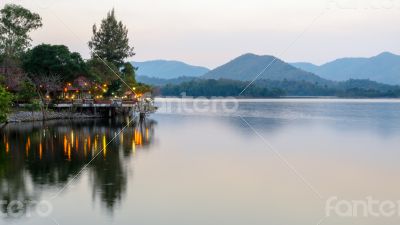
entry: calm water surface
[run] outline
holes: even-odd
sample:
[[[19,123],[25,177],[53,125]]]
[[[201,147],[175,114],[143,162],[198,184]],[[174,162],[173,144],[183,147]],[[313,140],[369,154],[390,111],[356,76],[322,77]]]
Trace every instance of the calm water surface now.
[[[51,203],[53,210],[50,216],[44,218],[29,212],[36,207],[27,203],[18,217],[7,215],[7,208],[3,205],[0,217],[0,224],[44,225],[49,224],[82,224],[203,225],[283,224],[288,225],[315,225],[324,218],[326,199],[335,196],[350,200],[364,199],[368,196],[383,200],[400,200],[400,102],[395,101],[329,100],[270,100],[242,101],[237,111],[228,113],[217,109],[210,112],[184,112],[178,109],[177,102],[164,100],[157,103],[163,108],[145,121],[129,125],[116,139],[112,138],[127,125],[127,119],[67,121],[51,121],[44,123],[10,124],[1,131],[0,156],[0,200],[28,202],[45,200]],[[344,218],[331,217],[325,219],[322,224],[398,224],[400,217],[382,218]]]

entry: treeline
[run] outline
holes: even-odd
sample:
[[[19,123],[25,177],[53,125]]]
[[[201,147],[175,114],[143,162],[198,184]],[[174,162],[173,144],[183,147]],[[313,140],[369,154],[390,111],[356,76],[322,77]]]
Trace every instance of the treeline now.
[[[221,96],[236,96],[245,89],[248,83],[240,81],[228,80],[224,79],[216,80],[211,79],[205,80],[200,79],[198,80],[193,80],[189,82],[185,82],[180,84],[168,84],[160,88],[160,94],[164,96],[179,96],[183,93],[189,96],[202,96],[206,97]],[[243,96],[248,97],[278,97],[284,95],[284,93],[281,89],[273,88],[269,88],[258,86],[254,86],[246,91]]]
[[[191,81],[178,84],[167,84],[158,88],[159,95],[164,96],[180,96],[183,92],[188,96],[199,96],[210,97],[217,96],[224,97],[231,96],[261,98],[272,98],[293,96],[302,97],[326,97],[331,96],[347,98],[393,98],[400,97],[400,87],[382,84],[367,80],[351,80],[344,82],[333,82],[329,85],[325,84],[313,83],[305,81],[293,81],[285,80],[281,81],[263,80],[256,81],[245,90],[244,89],[248,86],[250,82],[237,81],[224,79],[216,80],[208,80],[196,79]]]

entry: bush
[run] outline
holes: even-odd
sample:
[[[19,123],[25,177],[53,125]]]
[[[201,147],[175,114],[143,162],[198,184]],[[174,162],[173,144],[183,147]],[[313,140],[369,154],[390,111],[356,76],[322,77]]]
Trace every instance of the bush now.
[[[7,119],[7,114],[9,113],[12,103],[13,95],[8,92],[1,86],[0,87],[0,122],[5,122]]]

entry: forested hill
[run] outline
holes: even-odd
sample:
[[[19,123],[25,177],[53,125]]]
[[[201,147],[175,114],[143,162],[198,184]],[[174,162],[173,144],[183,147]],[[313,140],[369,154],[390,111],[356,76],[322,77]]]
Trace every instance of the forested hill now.
[[[209,79],[225,79],[245,81],[250,81],[256,78],[257,75],[261,73],[257,80],[263,80],[261,79],[270,80],[283,81],[283,80],[316,82],[323,84],[329,84],[331,82],[309,72],[304,71],[293,66],[273,56],[269,56],[267,55],[261,56],[253,54],[245,54],[205,74],[202,78]]]
[[[154,61],[136,62],[131,62],[132,65],[137,68],[137,75],[160,79],[174,79],[180,77],[195,77],[202,76],[210,70],[204,67],[190,65],[179,61],[159,60],[152,60]]]

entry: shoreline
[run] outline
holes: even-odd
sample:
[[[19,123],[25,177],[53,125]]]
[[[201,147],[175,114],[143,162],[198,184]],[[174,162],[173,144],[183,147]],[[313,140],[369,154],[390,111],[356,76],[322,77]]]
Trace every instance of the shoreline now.
[[[70,112],[46,112],[46,118],[47,119],[43,120],[42,112],[38,111],[30,112],[32,111],[13,111],[13,112],[9,114],[6,122],[2,124],[0,124],[0,128],[10,123],[34,122],[39,121],[60,120],[63,119],[84,119],[99,118],[103,118],[105,117],[100,114],[96,115],[84,113]]]

